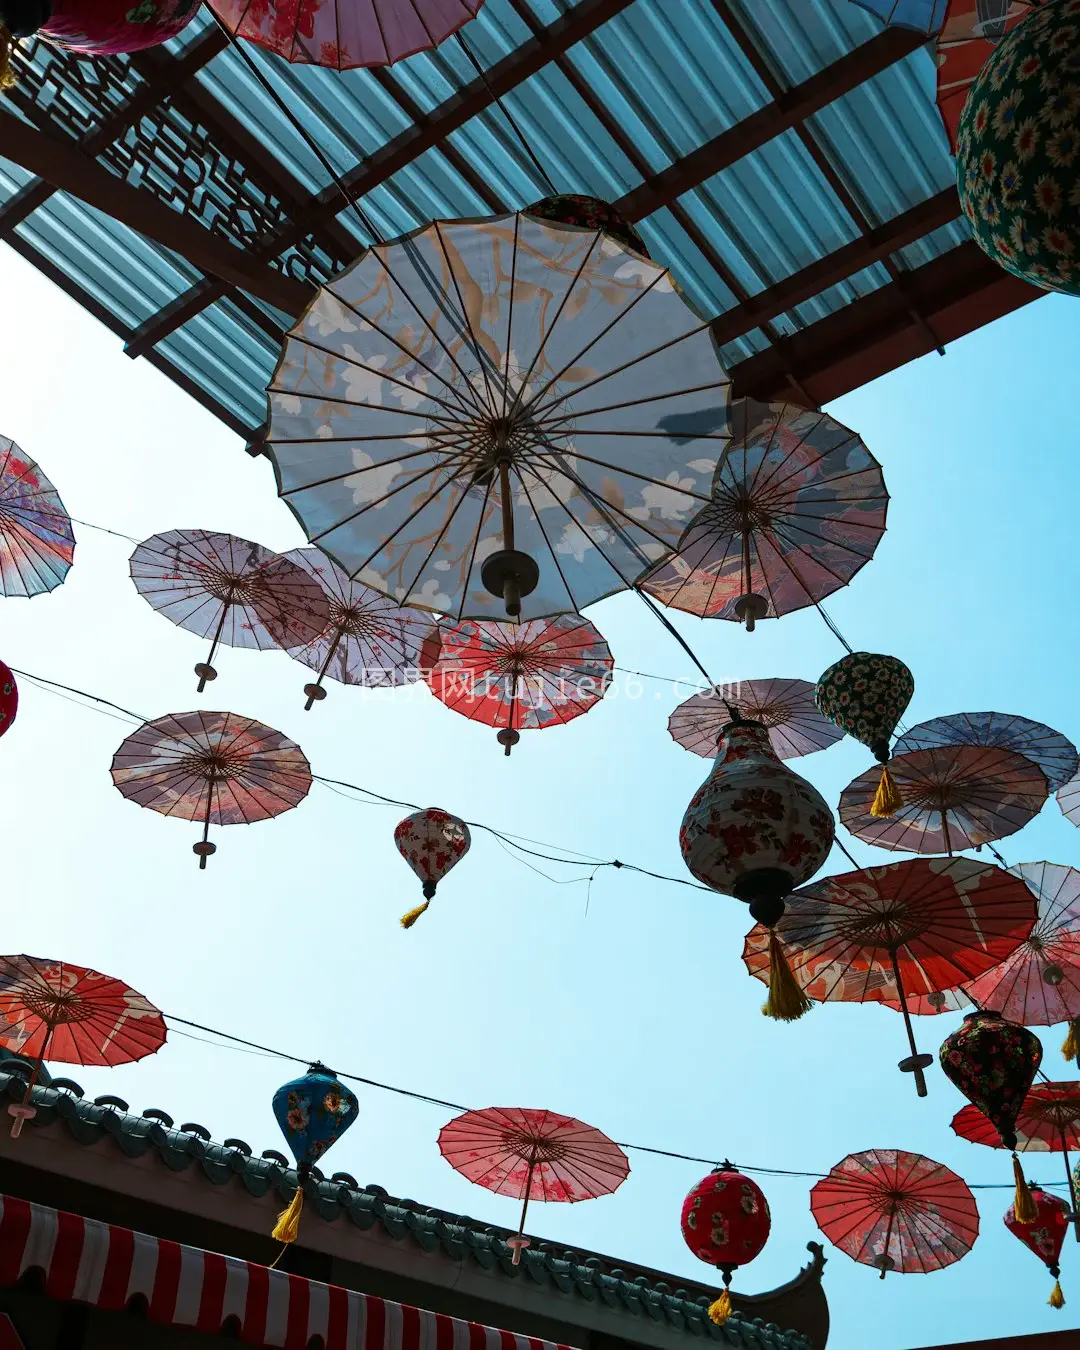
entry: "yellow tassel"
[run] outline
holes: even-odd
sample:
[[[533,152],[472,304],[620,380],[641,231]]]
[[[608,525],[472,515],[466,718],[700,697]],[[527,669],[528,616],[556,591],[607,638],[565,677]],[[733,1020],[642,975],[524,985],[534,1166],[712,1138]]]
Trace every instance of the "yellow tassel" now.
[[[402,928],[407,930],[412,927],[419,918],[429,907],[429,901],[425,900],[422,904],[412,909],[402,916],[400,923]]]
[[[1013,1156],[1013,1167],[1015,1184],[1014,1215],[1016,1222],[1023,1224],[1031,1224],[1038,1218],[1038,1210],[1024,1177],[1018,1156],[1014,1151]]]
[[[893,816],[903,804],[903,799],[887,766],[883,764],[878,788],[870,809],[870,814],[876,818],[887,818]]]
[[[762,1013],[775,1020],[790,1022],[799,1019],[813,1007],[813,1002],[808,998],[795,979],[781,944],[775,933],[770,930],[769,949],[770,955],[769,988],[768,998],[762,1008]]]
[[[723,1326],[732,1314],[732,1305],[728,1290],[724,1289],[719,1298],[712,1303],[707,1311],[710,1319],[716,1326]]]
[[[299,1183],[290,1204],[279,1216],[275,1227],[272,1233],[274,1239],[284,1244],[290,1244],[296,1241],[298,1235],[299,1225],[304,1200],[303,1185]]]
[[[1057,1310],[1061,1309],[1065,1304],[1065,1300],[1061,1289],[1060,1282],[1056,1281],[1050,1297],[1048,1301],[1049,1306]]]
[[[15,76],[11,68],[11,60],[14,48],[14,38],[10,31],[4,24],[0,22],[0,92],[15,86],[16,81]]]
[[[1062,1055],[1068,1060],[1080,1060],[1080,1019],[1074,1018],[1069,1025],[1069,1030],[1061,1048]]]

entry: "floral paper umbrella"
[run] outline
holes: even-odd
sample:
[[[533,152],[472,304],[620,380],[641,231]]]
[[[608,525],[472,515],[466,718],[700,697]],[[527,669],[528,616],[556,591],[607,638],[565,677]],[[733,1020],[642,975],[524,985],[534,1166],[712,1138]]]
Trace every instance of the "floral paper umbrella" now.
[[[157,1051],[167,1040],[163,1016],[151,1003],[124,983],[97,971],[65,962],[24,955],[0,957],[0,1047],[40,1063],[45,1060],[89,1066],[114,1066],[136,1061]],[[27,1090],[22,1103],[9,1104],[8,1113],[14,1120],[11,1134],[17,1138],[25,1121],[37,1115]],[[38,1075],[36,1067],[30,1085]]]
[[[331,559],[317,549],[296,549],[282,557],[304,570],[324,588],[329,607],[328,624],[314,640],[289,648],[289,654],[319,673],[316,682],[305,685],[308,709],[326,697],[323,679],[329,677],[347,685],[370,687],[394,687],[418,681],[421,674],[421,649],[436,631],[434,621],[425,613],[399,607],[384,596],[359,582],[352,581]]]
[[[434,695],[450,708],[467,718],[499,728],[498,739],[508,756],[524,731],[566,724],[589,710],[605,693],[612,679],[613,662],[607,643],[592,623],[578,615],[563,615],[556,618],[513,624],[491,621],[439,625],[439,654],[424,663],[424,676]]]
[[[936,47],[937,81],[937,103],[943,119],[951,148],[956,151],[960,118],[972,85],[1001,38],[1029,16],[1041,0],[950,0],[945,21],[938,35]]]
[[[1051,791],[1055,791],[1074,777],[1080,764],[1076,747],[1060,733],[1045,725],[1024,717],[994,712],[981,713],[964,713],[936,718],[911,728],[894,743],[894,754],[947,746],[970,745],[993,747],[1013,751],[1035,763],[1044,773]]]
[[[923,1072],[933,1057],[918,1052],[905,1001],[953,988],[981,974],[1009,956],[1029,934],[1036,917],[1036,898],[1022,880],[993,865],[961,857],[910,860],[823,878],[787,896],[785,913],[774,928],[796,981],[808,997],[817,1001],[898,1002],[903,1010],[911,1055],[900,1063],[902,1071],[914,1073],[919,1095],[927,1094]],[[760,924],[747,936],[743,956],[749,972],[765,982],[769,976],[769,932]]]
[[[127,799],[171,817],[203,823],[203,838],[192,847],[202,869],[217,847],[207,839],[210,825],[248,824],[271,818],[298,805],[310,789],[312,779],[309,764],[299,747],[284,735],[260,723],[228,712],[199,711],[166,716],[144,724],[123,742],[113,758],[111,773],[114,784]]]
[[[704,617],[742,621],[750,631],[758,619],[777,617],[815,603],[844,585],[870,560],[884,531],[888,497],[880,467],[857,434],[825,414],[788,404],[740,400],[732,406],[732,440],[718,466],[712,485],[712,499],[686,528],[674,557],[660,564],[643,582],[643,588],[667,605]]]
[[[954,746],[915,751],[891,757],[888,768],[901,800],[893,815],[883,817],[872,814],[872,805],[880,786],[880,770],[873,769],[855,778],[841,794],[839,818],[851,834],[867,843],[887,850],[933,854],[980,846],[1016,832],[1037,815],[1049,794],[1046,779],[1041,769],[1026,757],[1011,751],[975,746]]]
[[[519,213],[483,220],[433,223],[410,236],[370,249],[322,289],[289,335],[269,392],[268,450],[282,495],[313,542],[333,556],[347,574],[397,599],[456,619],[531,618],[574,612],[630,585],[676,546],[690,520],[708,500],[717,460],[727,442],[728,377],[719,363],[709,325],[686,304],[665,270],[605,233]]]
[[[629,1161],[622,1149],[597,1129],[572,1118],[546,1110],[523,1108],[491,1108],[463,1113],[443,1127],[438,1138],[441,1155],[467,1179],[495,1193],[523,1201],[519,1229],[524,1229],[529,1200],[576,1202],[614,1193],[630,1173]],[[521,1230],[509,1239],[515,1265],[519,1263],[521,1251],[531,1244]]]
[[[230,32],[294,63],[310,63],[340,71],[362,67],[385,66],[416,53],[435,48],[477,14],[485,0],[210,0],[211,8]]]
[[[778,678],[735,682],[695,695],[678,706],[668,720],[668,730],[673,739],[683,747],[703,757],[715,758],[719,733],[731,722],[733,711],[743,718],[760,723],[767,728],[773,749],[780,759],[799,757],[826,748],[842,738],[843,732],[820,713],[815,702],[815,685],[803,680]]]
[[[51,591],[63,582],[72,564],[75,542],[70,518],[57,492],[36,464],[10,439],[0,436],[0,595],[30,598]]]
[[[193,529],[156,535],[138,545],[130,559],[131,578],[140,594],[155,609],[180,627],[212,641],[208,659],[195,665],[199,692],[218,675],[211,663],[219,643],[245,648],[290,648],[314,642],[327,627],[330,617],[329,601],[320,583],[301,567],[256,543],[231,535]]]
[[[811,1190],[811,1209],[820,1228],[833,1244],[856,1261],[879,1269],[882,1280],[890,1270],[900,1273],[928,1273],[951,1265],[969,1252],[979,1233],[979,1216],[974,1196],[964,1181],[944,1165],[923,1156],[895,1149],[873,1149],[848,1156]]]

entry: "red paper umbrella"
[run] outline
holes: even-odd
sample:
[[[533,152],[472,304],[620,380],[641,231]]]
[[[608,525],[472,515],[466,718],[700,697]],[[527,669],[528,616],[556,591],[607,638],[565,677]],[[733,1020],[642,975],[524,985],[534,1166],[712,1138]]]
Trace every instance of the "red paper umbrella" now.
[[[203,824],[203,838],[192,847],[203,869],[217,847],[208,840],[209,825],[248,824],[272,818],[296,806],[308,793],[312,780],[309,764],[300,747],[279,732],[260,723],[228,712],[199,711],[166,716],[146,723],[125,740],[114,755],[111,771],[113,782],[126,798],[162,814]]]
[[[825,878],[793,892],[785,900],[785,913],[772,930],[782,946],[796,982],[809,998],[819,1001],[898,1002],[904,1014],[911,1055],[900,1062],[901,1071],[914,1073],[919,1095],[927,1093],[922,1071],[934,1061],[916,1048],[906,1000],[956,988],[1008,957],[1028,937],[1036,916],[1036,898],[1021,879],[994,865],[960,857],[910,860]],[[751,975],[769,982],[769,931],[759,924],[747,936],[743,956]]]
[[[10,439],[0,436],[0,595],[29,598],[51,591],[63,582],[72,564],[75,542],[69,515],[52,484],[36,464]]]
[[[211,663],[219,643],[244,648],[302,647],[316,640],[330,622],[330,603],[320,583],[300,566],[258,544],[230,535],[197,530],[169,532],[151,537],[136,548],[130,559],[130,572],[137,589],[150,605],[183,629],[212,640],[207,661],[195,665],[199,692],[218,675]]]
[[[629,1161],[622,1149],[597,1129],[572,1118],[545,1110],[522,1108],[491,1108],[463,1113],[444,1126],[439,1135],[439,1148],[444,1158],[467,1179],[493,1192],[523,1201],[519,1230],[524,1229],[529,1200],[576,1202],[614,1193],[630,1173]],[[508,1240],[518,1265],[521,1251],[531,1245],[522,1230]]]
[[[497,738],[508,756],[520,737],[520,731],[565,724],[589,710],[604,695],[611,681],[613,664],[609,646],[595,627],[577,613],[554,618],[515,623],[484,621],[439,625],[440,649],[432,664],[425,661],[425,677],[433,693],[451,709],[470,719],[500,728]]]
[[[924,995],[913,997],[905,997],[905,1003],[908,1013],[913,1016],[923,1016],[966,1011],[972,1008],[972,1001],[961,988],[937,991]],[[882,998],[883,1005],[895,1011],[903,1011],[899,998],[895,996],[895,983],[891,987],[892,996]]]
[[[27,1058],[93,1066],[113,1066],[136,1061],[159,1050],[167,1036],[162,1014],[145,998],[120,981],[88,968],[26,955],[0,957],[0,1046]],[[35,1116],[28,1089],[23,1102],[10,1104],[7,1111],[14,1119],[12,1135],[17,1137],[25,1121]],[[37,1077],[36,1067],[29,1086]]]
[[[936,51],[937,77],[937,103],[945,125],[951,149],[955,152],[960,118],[970,88],[999,40],[1026,18],[1042,0],[998,0],[988,5],[986,0],[950,0],[947,15],[937,38]]]
[[[847,1156],[811,1189],[811,1208],[818,1225],[831,1242],[857,1262],[877,1268],[883,1280],[888,1272],[928,1273],[953,1264],[969,1252],[979,1233],[979,1218],[974,1196],[964,1181],[945,1166],[920,1155],[893,1149],[872,1149]]]
[[[1009,750],[1022,755],[1037,765],[1045,774],[1050,790],[1057,790],[1074,777],[1079,766],[1077,749],[1065,736],[1049,727],[1021,716],[990,712],[986,713],[964,713],[936,718],[913,727],[895,742],[893,753],[900,754],[942,746],[979,745]]]
[[[322,681],[328,676],[344,684],[368,687],[393,687],[415,682],[421,677],[421,650],[437,628],[429,614],[399,607],[385,596],[352,579],[319,548],[297,549],[282,557],[301,568],[323,587],[329,607],[328,626],[313,640],[289,648],[289,654],[319,673],[316,682],[305,685],[306,710],[327,696]]]
[[[705,617],[717,617],[744,622],[751,631],[756,620],[781,615],[815,603],[846,584],[871,557],[884,530],[888,498],[880,467],[856,433],[823,413],[783,403],[762,404],[745,398],[731,406],[732,438],[714,475],[711,502],[701,510],[682,535],[676,554],[649,574],[642,587],[667,605]]]
[[[669,718],[668,729],[673,739],[683,747],[705,758],[715,758],[719,734],[732,720],[732,710],[744,719],[761,723],[767,728],[774,752],[781,759],[797,757],[823,749],[841,739],[844,733],[818,711],[815,701],[815,686],[805,680],[776,678],[752,681],[738,681],[697,694],[678,706]]]
[[[210,0],[211,7],[230,32],[293,62],[314,64],[338,70],[388,65],[413,54],[436,47],[479,12],[484,0]]]
[[[892,816],[873,816],[871,808],[880,784],[880,770],[875,768],[854,779],[842,793],[839,809],[840,822],[857,838],[887,850],[935,854],[976,847],[1016,832],[1037,815],[1049,794],[1044,772],[1025,757],[1012,751],[974,746],[951,746],[915,751],[889,759],[889,770],[903,801]]]

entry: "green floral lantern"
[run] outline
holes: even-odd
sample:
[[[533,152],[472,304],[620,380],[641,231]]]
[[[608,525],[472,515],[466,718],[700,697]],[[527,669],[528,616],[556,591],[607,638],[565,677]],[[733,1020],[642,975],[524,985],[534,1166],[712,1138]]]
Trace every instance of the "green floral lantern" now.
[[[847,655],[828,669],[817,682],[814,699],[822,714],[847,734],[867,746],[882,765],[881,782],[870,811],[877,817],[891,817],[903,802],[887,767],[892,736],[914,693],[914,679],[910,670],[896,658],[882,654],[855,652]]]
[[[979,247],[1010,273],[1043,289],[1080,296],[1080,0],[1046,0],[999,42],[973,83],[960,119],[957,143],[957,184],[961,204]]]

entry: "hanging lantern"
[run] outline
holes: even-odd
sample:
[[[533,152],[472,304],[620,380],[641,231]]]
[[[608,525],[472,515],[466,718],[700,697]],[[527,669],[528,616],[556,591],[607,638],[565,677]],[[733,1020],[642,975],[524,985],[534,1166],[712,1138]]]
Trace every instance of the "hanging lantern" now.
[[[4,662],[0,661],[0,736],[4,735],[10,728],[16,718],[18,706],[18,690],[14,675]]]
[[[303,1203],[304,1188],[314,1166],[356,1120],[358,1113],[358,1099],[324,1065],[315,1062],[305,1075],[285,1084],[277,1090],[273,1098],[272,1109],[297,1164],[297,1187],[290,1205],[279,1217],[273,1232],[274,1239],[288,1245],[296,1240]]]
[[[713,889],[746,902],[754,919],[771,930],[784,913],[784,898],[796,887],[809,880],[827,860],[835,836],[831,809],[815,788],[781,761],[773,750],[767,729],[762,723],[735,719],[720,731],[714,767],[687,807],[680,831],[680,845],[686,866],[697,879]],[[793,978],[780,943],[770,934],[770,995],[763,1011],[780,1020],[795,1020],[812,1006]]]
[[[1065,1302],[1060,1285],[1058,1262],[1068,1228],[1069,1207],[1064,1200],[1047,1192],[1036,1186],[1031,1186],[1030,1194],[1036,1213],[1033,1221],[1025,1222],[1017,1219],[1014,1206],[1010,1206],[1004,1217],[1005,1226],[1044,1262],[1055,1281],[1048,1303],[1052,1308],[1061,1309]]]
[[[68,50],[93,55],[109,55],[134,52],[166,42],[177,35],[193,18],[199,7],[199,0],[0,0],[0,88],[11,81],[8,65],[13,39],[37,36]]]
[[[755,1259],[765,1245],[770,1234],[771,1218],[768,1203],[762,1191],[753,1180],[737,1171],[730,1162],[726,1161],[694,1187],[683,1202],[681,1218],[682,1234],[687,1245],[697,1258],[718,1268],[722,1273],[724,1289],[720,1297],[709,1307],[709,1316],[716,1325],[724,1325],[732,1311],[729,1290],[733,1270]]]
[[[957,1089],[985,1115],[998,1132],[1004,1147],[1012,1151],[1016,1197],[1014,1207],[1016,1221],[1025,1224],[1034,1221],[1036,1210],[1024,1178],[1017,1153],[1016,1122],[1041,1063],[1042,1049],[1039,1039],[1024,1027],[1004,1021],[998,1012],[978,1010],[965,1016],[963,1023],[940,1045],[939,1060],[942,1070]]]
[[[590,230],[600,230],[610,235],[625,247],[633,250],[648,258],[649,254],[646,246],[632,226],[617,209],[600,198],[576,194],[557,194],[543,199],[526,208],[524,214]]]
[[[436,892],[437,883],[459,862],[471,845],[471,834],[465,822],[441,808],[428,808],[417,812],[400,822],[395,829],[394,840],[399,852],[423,883],[424,902],[406,913],[401,920],[402,927],[410,928],[425,911]]]
[[[815,697],[818,708],[834,724],[869,748],[882,766],[879,788],[871,807],[871,814],[877,817],[892,816],[903,802],[887,767],[891,738],[914,693],[914,679],[909,669],[896,658],[878,653],[851,652],[828,669],[818,680]]]
[[[1008,272],[1043,289],[1080,296],[1080,197],[1074,189],[1080,150],[1080,106],[1076,78],[1080,72],[1080,0],[1047,0],[1007,33],[989,55],[968,94],[959,123],[956,154],[957,186],[961,204],[979,247]]]

